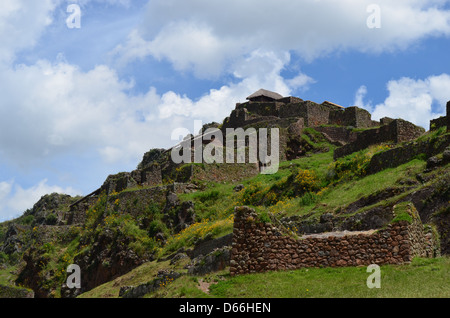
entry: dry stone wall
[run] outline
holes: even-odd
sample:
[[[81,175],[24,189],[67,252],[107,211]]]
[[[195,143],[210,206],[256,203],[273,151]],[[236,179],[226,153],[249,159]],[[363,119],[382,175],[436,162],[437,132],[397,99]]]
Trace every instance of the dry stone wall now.
[[[447,126],[447,117],[445,116],[441,116],[441,117],[434,119],[430,121],[430,131],[436,130],[442,127]]]
[[[396,119],[387,125],[376,128],[366,130],[358,133],[356,140],[341,147],[336,149],[334,153],[334,158],[336,159],[367,148],[372,145],[387,142],[392,142],[397,143],[414,140],[424,133],[426,130],[402,119]]]
[[[371,114],[367,110],[354,106],[348,107],[344,109],[340,109],[331,111],[329,115],[329,124],[333,125],[346,126],[351,126],[357,128],[368,128],[374,126],[375,122],[371,121]]]
[[[276,270],[291,270],[306,267],[333,267],[354,266],[376,264],[401,264],[410,262],[414,256],[433,257],[436,250],[431,234],[425,234],[419,218],[414,218],[414,222],[400,221],[388,225],[385,229],[360,232],[336,232],[308,235],[300,238],[296,238],[286,234],[280,227],[273,224],[259,221],[259,217],[254,210],[247,207],[236,207],[233,235],[230,268],[231,275],[235,275]]]
[[[431,140],[417,141],[413,141],[405,144],[401,147],[397,147],[386,151],[375,154],[372,158],[366,170],[367,174],[373,174],[388,168],[392,168],[406,163],[423,154],[427,158],[443,152],[450,144],[450,135],[444,135]]]
[[[319,127],[316,127],[315,130],[322,133],[331,143],[336,144],[341,146],[355,141],[357,137],[357,133],[353,131],[353,130],[346,127],[323,126]]]

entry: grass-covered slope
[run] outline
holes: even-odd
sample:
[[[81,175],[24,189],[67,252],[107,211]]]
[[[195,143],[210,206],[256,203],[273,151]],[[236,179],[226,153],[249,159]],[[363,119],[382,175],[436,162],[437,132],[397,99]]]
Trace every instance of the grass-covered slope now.
[[[58,224],[52,215],[63,215],[69,211],[68,207],[75,199],[53,200],[55,213],[44,213],[29,211],[21,218],[0,225],[0,279],[0,285],[21,285],[33,289],[38,297],[59,297],[76,296],[62,286],[67,278],[66,267],[73,263],[81,265],[88,283],[80,297],[117,297],[128,288],[152,283],[155,290],[145,294],[149,297],[395,297],[448,297],[450,263],[446,257],[434,260],[417,260],[411,265],[383,267],[383,288],[379,290],[368,290],[365,284],[366,268],[312,269],[230,277],[226,268],[218,272],[205,275],[189,275],[187,267],[192,261],[188,256],[174,262],[174,255],[185,253],[202,242],[221,237],[232,232],[234,207],[244,205],[253,207],[264,221],[269,221],[275,217],[299,235],[311,229],[325,229],[317,226],[324,214],[332,217],[334,227],[352,230],[370,226],[361,216],[377,208],[391,207],[400,202],[414,202],[424,222],[433,224],[444,237],[441,242],[448,245],[449,233],[449,163],[442,163],[429,169],[425,156],[415,156],[406,163],[370,174],[367,169],[373,157],[390,150],[392,145],[376,145],[334,161],[333,154],[335,147],[317,137],[310,141],[312,150],[301,158],[282,162],[277,173],[270,175],[260,174],[237,181],[221,179],[217,181],[196,180],[197,190],[183,193],[169,193],[161,188],[141,187],[127,189],[120,193],[102,194],[84,211],[84,222],[80,224],[66,225],[63,217]],[[445,135],[444,130],[421,136],[421,141]],[[163,271],[174,271],[182,275],[174,279],[167,279]],[[416,287],[421,282],[426,283],[426,288]],[[315,136],[311,128],[308,135]]]

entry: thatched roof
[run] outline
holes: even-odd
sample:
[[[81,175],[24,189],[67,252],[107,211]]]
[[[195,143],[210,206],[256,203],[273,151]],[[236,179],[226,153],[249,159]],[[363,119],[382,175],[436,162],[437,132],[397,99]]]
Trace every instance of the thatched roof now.
[[[257,97],[263,96],[271,98],[276,100],[282,98],[283,98],[283,96],[277,93],[263,89],[258,90],[258,91],[247,97],[247,100],[250,100]]]

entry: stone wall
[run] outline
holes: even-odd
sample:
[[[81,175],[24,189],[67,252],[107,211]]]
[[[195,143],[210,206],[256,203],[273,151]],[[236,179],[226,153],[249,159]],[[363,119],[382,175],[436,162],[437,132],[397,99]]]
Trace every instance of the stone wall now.
[[[302,99],[294,97],[286,97],[276,101],[266,102],[257,102],[253,101],[249,102],[236,104],[236,108],[231,112],[230,116],[226,118],[223,124],[223,128],[232,128],[243,127],[258,118],[278,118],[279,120],[287,118],[304,118],[306,127],[316,127],[329,124],[343,126],[351,126],[357,128],[367,128],[379,125],[380,123],[371,120],[371,114],[367,111],[356,106],[345,108],[341,108],[330,103],[325,102],[321,105],[311,101],[303,101]]]
[[[232,111],[229,117],[225,119],[224,125],[226,128],[233,127],[242,127],[248,119],[249,117],[248,112],[246,108],[236,108],[236,109]]]
[[[290,96],[288,97],[284,97],[280,99],[277,100],[277,101],[285,104],[292,103],[298,103],[303,102],[303,99],[296,97]]]
[[[450,145],[450,135],[445,135],[431,140],[417,141],[413,141],[399,147],[375,154],[372,158],[366,170],[367,174],[373,174],[388,168],[392,168],[406,163],[423,154],[427,158],[443,152],[448,145]]]
[[[436,130],[442,127],[447,126],[447,117],[445,116],[441,116],[441,117],[434,119],[430,121],[430,131],[435,130]]]
[[[446,116],[442,116],[438,118],[434,119],[430,121],[430,130],[434,130],[445,126],[447,127],[447,131],[450,131],[450,101],[448,101],[446,107]]]
[[[330,123],[329,122],[330,107],[325,106],[321,105],[311,102],[310,102],[306,104],[307,110],[307,115],[305,119],[308,127],[317,127],[321,125],[325,125]]]
[[[304,118],[306,126],[311,127],[315,127],[321,125],[328,124],[330,109],[330,107],[325,106],[315,103],[311,101],[301,101],[303,102],[283,104],[279,108],[278,115],[280,118],[299,117]]]
[[[357,137],[357,133],[353,131],[353,130],[346,127],[324,126],[320,126],[322,127],[317,127],[314,129],[321,133],[332,143],[341,146],[355,141]]]
[[[268,102],[260,103],[250,102],[246,104],[244,104],[245,108],[250,116],[258,115],[261,116],[277,116],[278,118],[278,111],[280,107],[285,104],[278,102]]]
[[[307,116],[307,103],[309,102],[301,102],[299,103],[292,103],[286,104],[281,106],[279,110],[279,117],[282,118],[295,117],[299,117],[306,118]]]
[[[371,118],[371,114],[367,111],[363,109],[354,106],[352,107],[348,107],[344,109],[334,110],[330,112],[329,119],[329,124],[343,126],[351,126],[357,128],[368,128],[373,126]]]
[[[138,169],[131,172],[131,177],[135,180],[137,184],[144,186],[155,186],[163,183],[162,172],[161,167],[157,164],[153,164],[143,169]]]
[[[235,212],[230,268],[231,275],[235,275],[276,270],[291,270],[306,267],[331,267],[354,266],[376,264],[401,264],[410,262],[414,256],[429,257],[434,257],[433,239],[424,233],[422,224],[419,218],[413,218],[414,222],[402,221],[394,222],[383,229],[360,232],[334,232],[308,235],[298,238],[288,235],[282,227],[269,223],[262,222],[254,210],[247,207],[236,207]]]
[[[415,140],[416,139],[425,133],[425,129],[421,127],[417,126],[412,123],[402,119],[397,119],[386,126],[395,131],[393,132],[394,136],[394,142],[399,143],[407,141]]]
[[[426,130],[402,119],[397,119],[386,125],[376,128],[375,128],[362,131],[357,134],[356,140],[342,147],[336,149],[334,153],[334,158],[336,159],[367,148],[372,145],[388,142],[397,143],[414,140],[424,133]]]

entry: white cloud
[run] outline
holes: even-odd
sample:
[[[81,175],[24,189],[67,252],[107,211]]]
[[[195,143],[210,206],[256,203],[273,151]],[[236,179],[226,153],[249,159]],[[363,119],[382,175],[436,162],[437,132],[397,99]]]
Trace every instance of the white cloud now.
[[[187,117],[209,121],[220,121],[229,115],[237,102],[244,102],[246,97],[260,88],[264,88],[275,91],[284,96],[289,96],[292,90],[307,86],[309,84],[315,82],[311,77],[301,73],[291,79],[285,79],[280,75],[285,66],[290,60],[290,55],[287,53],[277,53],[270,51],[255,50],[247,56],[233,65],[234,75],[239,81],[227,84],[218,89],[213,89],[196,101],[192,100],[186,96],[181,96],[171,92],[164,94],[161,99],[161,104],[158,106],[160,118],[167,118],[177,115],[182,115]]]
[[[47,26],[51,24],[52,20],[51,14],[55,8],[58,1],[54,0],[31,1],[23,0],[2,0],[0,3],[0,63],[5,62],[11,62],[14,58],[14,54],[19,51],[26,48],[33,47]]]
[[[67,153],[78,154],[96,149],[110,161],[114,159],[124,161],[134,159],[148,149],[150,142],[148,136],[159,134],[146,118],[153,118],[149,115],[159,102],[159,96],[151,88],[146,94],[133,96],[127,91],[133,86],[133,82],[124,82],[119,80],[115,71],[105,66],[99,66],[88,72],[84,72],[72,65],[62,62],[52,64],[47,61],[40,61],[36,64],[29,66],[23,65],[3,69],[0,75],[0,82],[2,82],[2,101],[0,111],[0,153],[12,161],[28,166],[30,162],[44,158],[49,159],[60,154]],[[121,153],[109,151],[104,150],[120,147]],[[135,147],[140,142],[142,147]]]
[[[12,184],[7,182],[0,182],[0,202],[3,202],[5,199],[10,193],[12,188]]]
[[[400,118],[410,121],[418,125],[428,129],[430,120],[445,115],[445,106],[448,99],[448,93],[450,90],[450,75],[444,74],[435,76],[431,76],[424,79],[413,79],[406,77],[401,78],[397,80],[392,80],[387,83],[387,87],[389,95],[384,102],[373,106],[364,103],[363,99],[367,93],[367,89],[364,85],[359,88],[355,96],[355,104],[363,107],[372,112],[372,119],[377,120],[383,117]]]
[[[151,87],[143,94],[131,94],[136,85],[132,80],[123,81],[111,66],[99,65],[89,71],[84,71],[62,59],[54,63],[44,59],[30,65],[14,65],[15,55],[20,51],[34,46],[50,24],[58,4],[63,9],[67,1],[57,0],[28,1],[22,0],[1,0],[0,8],[0,157],[23,167],[35,167],[37,162],[45,160],[50,162],[59,156],[76,156],[95,151],[106,163],[137,162],[149,148],[171,146],[171,131],[177,127],[191,128],[195,119],[220,121],[230,113],[236,102],[243,102],[248,95],[261,88],[270,89],[286,96],[313,83],[314,79],[299,71],[293,78],[285,79],[281,74],[290,61],[293,50],[308,61],[332,52],[352,49],[364,52],[379,52],[403,49],[423,38],[450,34],[450,13],[440,7],[448,1],[438,0],[419,0],[377,1],[382,10],[382,29],[371,30],[366,27],[367,12],[365,7],[373,1],[289,1],[230,0],[225,2],[192,0],[154,0],[148,2],[142,22],[129,34],[128,39],[110,53],[122,67],[134,59],[154,58],[169,61],[178,72],[192,72],[200,78],[215,78],[224,74],[234,76],[232,80],[196,99],[170,91],[160,93]],[[382,104],[374,106],[363,102],[368,90],[361,87],[356,96],[356,102],[375,111],[374,116],[401,117],[426,126],[430,117],[443,111],[431,108],[435,104],[442,106],[449,90],[448,74],[420,80],[404,79],[388,82],[389,96]],[[9,209],[17,210],[35,200],[37,194],[55,190],[73,190],[49,186],[45,180],[26,190],[13,182],[0,182],[0,202],[8,202]],[[79,5],[86,6],[92,2],[130,7],[130,0],[79,0]],[[0,211],[6,211],[3,204]]]
[[[37,184],[29,188],[24,189],[13,181],[0,182],[0,221],[11,219],[19,216],[23,214],[23,212],[30,208],[43,196],[47,194],[53,193],[68,194],[73,196],[80,195],[80,192],[70,187],[63,188],[58,186],[48,184],[48,180],[44,179]]]
[[[171,91],[159,95],[154,88],[150,88],[146,94],[134,95],[130,92],[135,83],[121,81],[115,71],[106,66],[101,65],[85,73],[75,66],[63,61],[52,63],[42,60],[33,65],[18,65],[14,67],[4,67],[0,75],[2,102],[0,106],[0,125],[2,133],[0,137],[0,153],[11,161],[24,166],[29,166],[41,160],[49,160],[61,154],[70,154],[77,155],[93,150],[98,152],[107,163],[136,161],[151,147],[169,146],[171,132],[176,122],[189,124],[195,119],[201,119],[205,121],[220,121],[230,113],[236,102],[244,101],[245,97],[262,87],[276,91],[283,95],[288,95],[291,89],[310,82],[311,78],[301,74],[290,80],[285,80],[280,74],[285,64],[289,62],[289,56],[285,54],[279,56],[271,52],[254,52],[241,64],[236,64],[236,73],[240,78],[237,82],[224,85],[219,89],[213,89],[195,101],[186,96],[181,96]]]
[[[364,99],[368,92],[367,88],[365,85],[361,85],[355,94],[354,102],[353,105],[356,106],[363,108],[369,111],[372,111],[373,106],[372,108],[371,102],[366,103],[364,100]]]
[[[312,78],[305,74],[302,74],[302,73],[291,79],[287,80],[287,84],[294,89],[302,88],[303,89],[307,88],[309,85],[315,83],[316,81]]]
[[[446,1],[440,0],[395,1],[381,0],[377,2],[381,9],[382,26],[378,29],[368,29],[367,24],[368,14],[367,7],[374,2],[370,0],[358,1],[349,0],[295,1],[286,0],[274,1],[249,0],[245,1],[231,0],[224,2],[194,0],[190,1],[176,0],[151,0],[147,5],[146,15],[141,24],[131,33],[127,43],[116,48],[114,52],[118,59],[124,62],[150,55],[158,59],[165,59],[171,62],[176,70],[193,71],[196,75],[204,77],[215,77],[244,56],[258,49],[265,51],[282,52],[294,51],[306,59],[311,60],[329,53],[351,49],[369,53],[376,53],[404,49],[424,38],[432,36],[450,36],[450,11],[443,9]]]

